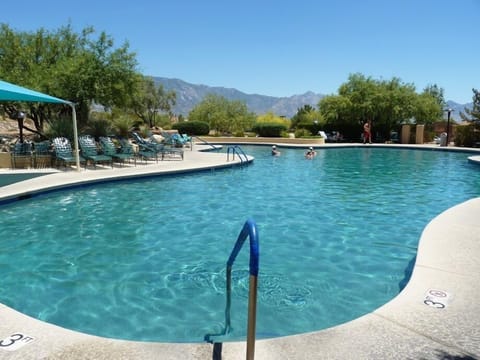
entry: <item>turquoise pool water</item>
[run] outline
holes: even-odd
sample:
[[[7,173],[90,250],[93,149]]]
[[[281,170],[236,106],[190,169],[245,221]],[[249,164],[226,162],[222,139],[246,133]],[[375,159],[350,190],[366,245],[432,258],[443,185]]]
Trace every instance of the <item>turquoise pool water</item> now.
[[[41,174],[29,173],[20,173],[22,172],[15,174],[10,173],[8,174],[0,174],[0,187],[15,183],[21,181],[26,180],[37,177],[42,176],[49,174],[48,172],[40,173]]]
[[[83,332],[122,339],[177,342],[202,342],[205,334],[221,332],[224,324],[225,290],[225,263],[246,218],[254,218],[259,229],[260,261],[257,337],[273,337],[322,329],[345,322],[372,311],[398,294],[423,229],[432,218],[449,207],[480,194],[480,173],[477,166],[468,163],[466,154],[441,152],[363,148],[319,150],[315,160],[304,160],[302,150],[283,149],[280,158],[271,157],[269,147],[241,147],[255,157],[254,164],[247,167],[177,176],[99,185],[47,194],[0,207],[0,267],[2,275],[0,302],[39,319]],[[246,246],[237,259],[233,270],[232,339],[245,338],[248,289],[248,251]]]

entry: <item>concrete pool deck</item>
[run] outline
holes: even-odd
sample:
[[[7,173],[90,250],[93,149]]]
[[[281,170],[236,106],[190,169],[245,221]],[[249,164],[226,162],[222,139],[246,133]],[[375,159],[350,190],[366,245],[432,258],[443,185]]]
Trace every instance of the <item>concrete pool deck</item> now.
[[[453,207],[433,219],[425,228],[420,239],[414,271],[408,284],[394,299],[369,314],[344,324],[317,332],[257,341],[255,345],[255,359],[476,359],[480,359],[480,304],[477,298],[480,294],[480,198],[475,198]],[[39,321],[0,304],[0,359],[206,359],[212,359],[213,345],[205,343],[193,344],[140,342],[117,340],[83,334]],[[80,186],[86,183],[143,176],[214,169],[233,166],[234,162],[227,162],[225,153],[204,153],[185,150],[185,161],[166,161],[155,164],[131,166],[123,168],[71,171],[46,175],[19,183],[0,187],[0,203],[12,201],[33,195],[46,189],[52,190],[67,186]],[[246,342],[223,343],[222,359],[245,359]],[[469,161],[480,160],[480,156],[470,156]]]

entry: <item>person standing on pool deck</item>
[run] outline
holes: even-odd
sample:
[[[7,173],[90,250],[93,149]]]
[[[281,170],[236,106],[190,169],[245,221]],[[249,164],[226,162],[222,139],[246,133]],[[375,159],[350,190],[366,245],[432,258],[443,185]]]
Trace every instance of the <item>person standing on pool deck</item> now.
[[[363,143],[365,144],[367,140],[370,144],[372,143],[371,138],[371,123],[369,119],[367,122],[365,122],[363,129],[364,130],[363,135]]]

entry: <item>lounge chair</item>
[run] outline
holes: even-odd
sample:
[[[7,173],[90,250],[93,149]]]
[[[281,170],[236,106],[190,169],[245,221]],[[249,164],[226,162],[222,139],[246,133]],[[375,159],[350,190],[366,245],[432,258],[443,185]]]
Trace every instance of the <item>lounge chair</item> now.
[[[179,134],[185,143],[193,141],[192,137],[190,136],[187,135],[189,134]]]
[[[183,149],[179,148],[164,146],[162,152],[162,160],[164,160],[166,156],[183,160],[184,158],[184,153]]]
[[[113,158],[110,156],[104,154],[100,154],[97,149],[97,146],[95,140],[92,136],[89,135],[79,136],[79,143],[81,150],[82,156],[87,160],[85,163],[85,168],[88,161],[92,162],[95,169],[97,163],[109,163],[113,168]]]
[[[67,138],[63,137],[58,137],[53,139],[53,143],[55,159],[55,164],[58,168],[58,163],[63,163],[66,168],[68,164],[76,164],[76,159],[73,153],[71,143]],[[80,163],[84,163],[85,159],[81,156],[79,157]]]
[[[172,136],[174,137],[175,141],[183,145],[183,147],[187,146],[191,148],[192,146],[192,137],[187,135],[188,134],[183,134],[177,133],[179,134],[173,134]]]
[[[131,143],[130,144],[130,140],[122,137],[118,137],[117,139],[120,145],[120,146],[118,150],[119,153],[126,154],[131,156],[134,158],[136,158],[136,154],[134,149]]]
[[[136,166],[136,158],[132,148],[129,145],[130,151],[124,143],[118,150],[111,138],[107,137],[100,137],[99,139],[104,155],[112,157],[113,160],[119,162],[123,165],[127,159],[129,161],[133,158]]]
[[[132,132],[132,136],[134,140],[138,147],[138,154],[141,158],[145,160],[150,159],[155,159],[156,162],[158,162],[158,155],[163,156],[161,154],[163,149],[163,145],[159,144],[154,141],[145,139],[135,132]]]
[[[158,163],[158,156],[163,160],[165,159],[165,156],[177,157],[183,160],[184,157],[182,149],[167,148],[164,144],[157,143],[156,141],[149,139],[145,139],[135,132],[131,133],[133,138],[139,147],[139,155],[143,158],[154,158]]]
[[[184,156],[183,151],[183,147],[186,142],[184,138],[178,133],[171,134],[164,131],[160,134],[164,139],[162,143],[163,147],[163,152],[162,161],[165,157],[165,155],[179,158],[183,160]]]
[[[172,147],[180,148],[189,143],[190,142],[190,138],[185,134],[185,136],[182,135],[178,133],[169,133],[164,131],[161,134],[164,139],[164,143],[171,146]]]

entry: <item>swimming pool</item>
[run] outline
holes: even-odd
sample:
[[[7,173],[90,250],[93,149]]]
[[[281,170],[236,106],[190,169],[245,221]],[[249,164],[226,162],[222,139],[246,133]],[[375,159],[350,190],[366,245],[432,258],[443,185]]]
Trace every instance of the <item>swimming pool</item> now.
[[[140,340],[169,341],[202,341],[205,334],[219,332],[223,326],[225,298],[225,263],[240,229],[247,217],[253,217],[258,224],[260,237],[260,265],[257,337],[270,337],[317,330],[347,321],[371,311],[396,295],[408,264],[414,256],[421,231],[429,220],[445,209],[480,193],[480,180],[476,166],[467,163],[465,154],[437,152],[365,148],[320,150],[313,161],[303,160],[302,150],[282,149],[282,157],[273,158],[266,147],[243,147],[246,152],[256,157],[253,167],[104,185],[50,194],[0,207],[0,225],[2,282],[0,301],[18,310],[43,320],[73,329],[104,336]],[[246,251],[241,251],[233,271],[232,340],[245,335],[248,285],[248,261]]]

